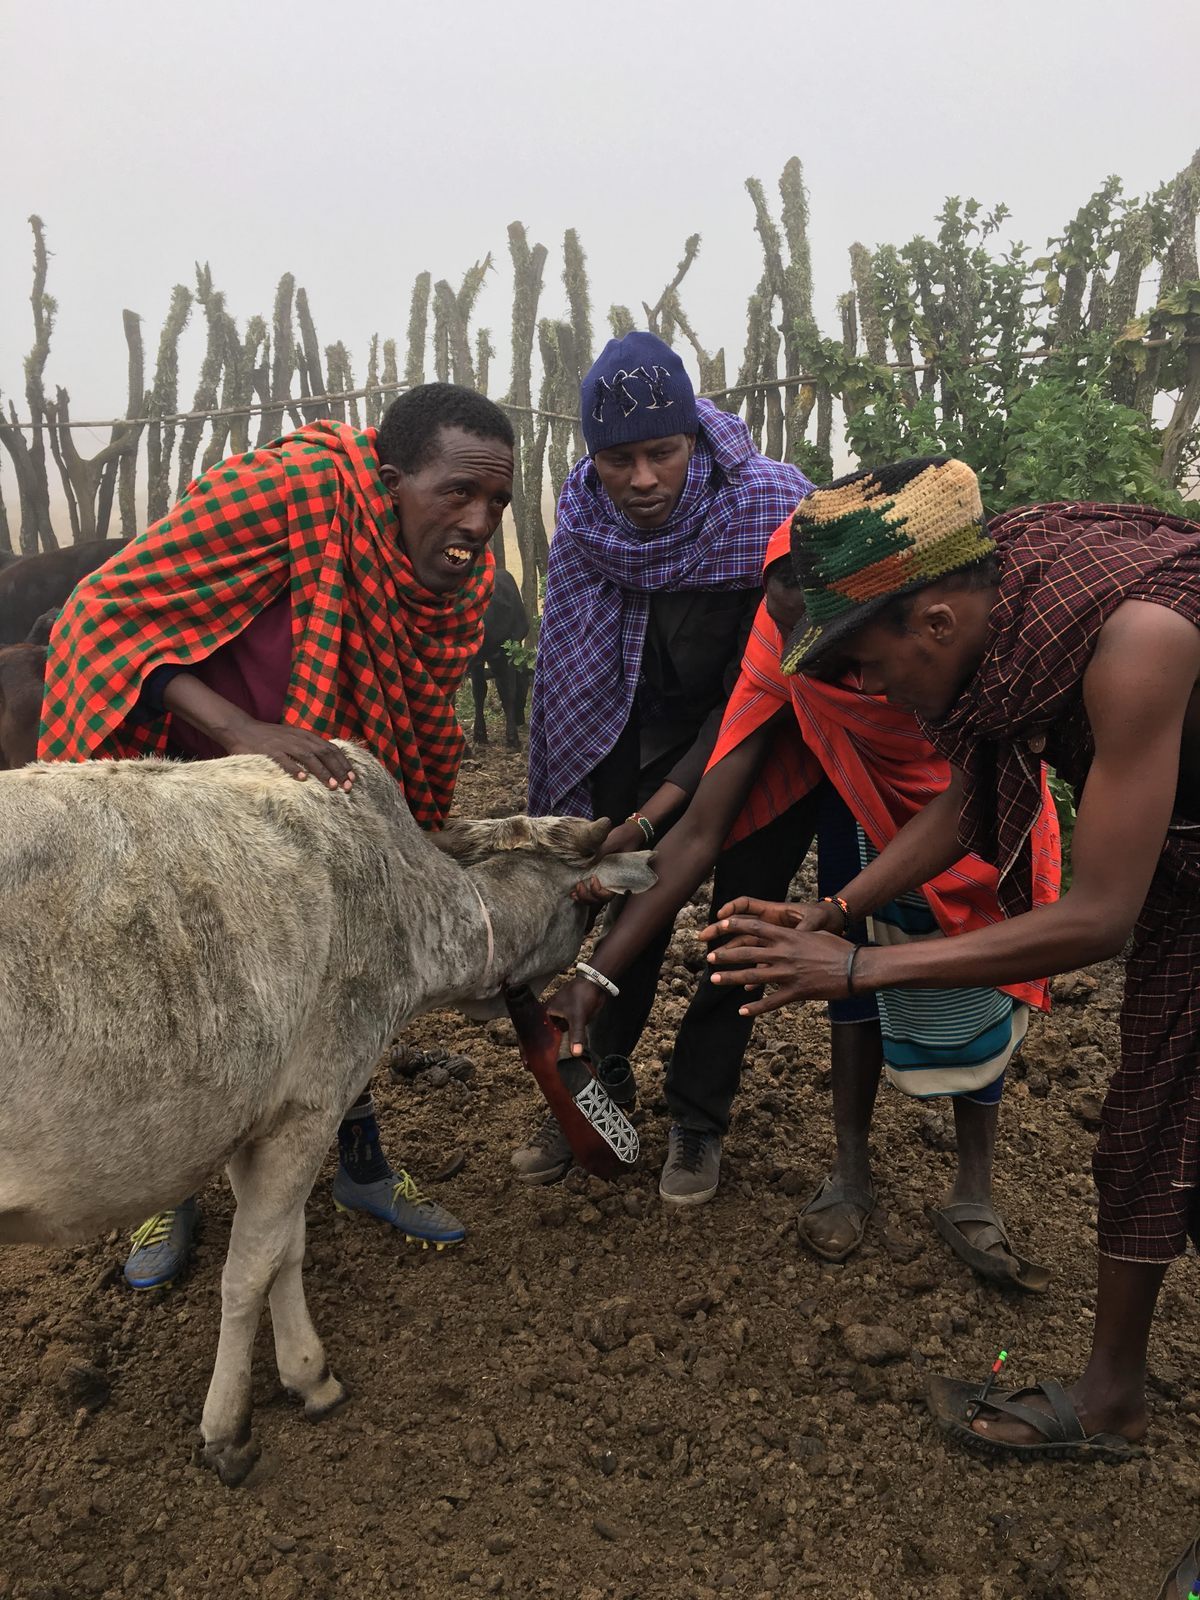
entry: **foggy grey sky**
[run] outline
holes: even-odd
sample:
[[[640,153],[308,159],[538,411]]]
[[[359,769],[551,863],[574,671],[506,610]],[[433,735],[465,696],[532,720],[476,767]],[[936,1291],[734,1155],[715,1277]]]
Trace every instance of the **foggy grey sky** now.
[[[786,158],[800,156],[810,192],[817,316],[826,332],[836,332],[835,297],[848,285],[847,245],[899,241],[926,230],[947,193],[1012,207],[1011,235],[1038,247],[1111,171],[1135,194],[1174,174],[1200,142],[1200,9],[1193,0],[1047,0],[981,5],[968,0],[849,0],[840,4],[640,0],[329,4],[295,0],[284,7],[214,0],[200,8],[124,0],[44,6],[0,0],[0,128],[7,157],[0,206],[0,390],[21,397],[21,358],[29,347],[30,211],[47,222],[59,316],[47,377],[70,388],[74,415],[110,415],[124,408],[123,306],[143,314],[149,366],[173,283],[193,284],[193,261],[207,259],[237,321],[270,309],[277,277],[288,269],[307,287],[322,343],[345,340],[361,383],[372,331],[403,340],[413,274],[425,268],[454,282],[490,248],[498,266],[478,309],[503,351],[510,317],[506,224],[519,217],[550,250],[542,314],[563,309],[560,246],[564,228],[578,227],[589,258],[597,336],[609,303],[656,299],[693,231],[703,234],[702,256],[685,283],[684,303],[703,342],[724,345],[735,370],[760,257],[743,180],[757,174],[771,194]],[[190,403],[198,362],[195,336],[184,351],[180,402]]]

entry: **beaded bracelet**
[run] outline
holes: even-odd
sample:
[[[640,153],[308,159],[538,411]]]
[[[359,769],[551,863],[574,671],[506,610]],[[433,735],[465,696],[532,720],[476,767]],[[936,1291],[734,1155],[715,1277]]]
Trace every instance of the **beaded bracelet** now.
[[[576,974],[604,990],[613,998],[619,998],[620,988],[609,978],[587,963],[576,961]]]
[[[852,920],[850,909],[846,900],[840,895],[822,897],[821,903],[835,905],[841,912],[847,927]]]
[[[636,811],[625,820],[635,823],[641,831],[645,839],[648,848],[653,848],[656,841],[656,835],[654,827],[649,818]]]

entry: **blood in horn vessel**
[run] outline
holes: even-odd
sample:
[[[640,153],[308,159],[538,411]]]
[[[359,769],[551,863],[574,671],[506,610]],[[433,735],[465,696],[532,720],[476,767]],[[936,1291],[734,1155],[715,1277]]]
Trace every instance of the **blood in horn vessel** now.
[[[637,1162],[638,1137],[635,1129],[594,1074],[590,1062],[583,1057],[560,1057],[562,1031],[527,985],[505,990],[505,1000],[516,1031],[522,1060],[534,1076],[571,1147],[577,1164],[599,1177],[610,1177]]]

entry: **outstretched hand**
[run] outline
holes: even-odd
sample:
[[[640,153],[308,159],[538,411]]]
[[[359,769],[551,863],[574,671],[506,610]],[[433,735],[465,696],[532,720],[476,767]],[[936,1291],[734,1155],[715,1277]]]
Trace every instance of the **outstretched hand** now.
[[[841,934],[845,929],[845,918],[837,903],[824,901],[800,904],[792,902],[769,902],[747,896],[741,896],[721,907],[717,913],[717,922],[703,929],[699,936],[708,943],[723,936],[720,927],[721,920],[741,915],[755,917],[775,926],[811,932],[823,931]]]
[[[827,931],[810,931],[808,913],[824,914],[827,909],[762,902],[743,897],[725,906],[716,922],[702,930],[700,938],[710,944],[721,940],[708,956],[713,984],[755,988],[772,985],[771,992],[740,1007],[740,1014],[752,1017],[765,1014],[797,1001],[844,998],[848,995],[847,964],[855,945]]]

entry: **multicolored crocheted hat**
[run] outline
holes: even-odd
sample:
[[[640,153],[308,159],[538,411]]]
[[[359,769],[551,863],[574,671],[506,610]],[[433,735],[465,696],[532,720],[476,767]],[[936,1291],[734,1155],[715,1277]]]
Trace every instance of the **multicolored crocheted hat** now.
[[[923,588],[952,572],[979,563],[995,553],[996,545],[987,535],[977,477],[964,462],[947,457],[913,459],[853,474],[815,491],[799,504],[792,521],[791,557],[805,595],[806,615],[787,640],[782,660],[784,673],[794,674],[812,666],[831,646],[868,622],[891,599]]]

